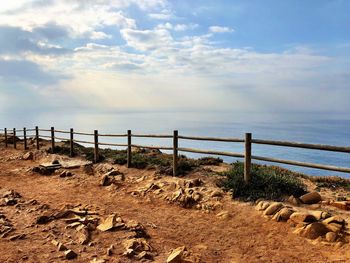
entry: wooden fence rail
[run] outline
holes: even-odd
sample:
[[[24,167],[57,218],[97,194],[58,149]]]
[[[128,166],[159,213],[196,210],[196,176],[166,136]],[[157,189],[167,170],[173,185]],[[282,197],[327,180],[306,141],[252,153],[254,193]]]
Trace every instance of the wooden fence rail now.
[[[75,132],[72,127],[69,131],[61,130],[57,130],[53,127],[50,129],[39,129],[37,125],[34,129],[19,129],[13,128],[11,132],[6,128],[0,130],[4,135],[5,148],[9,145],[9,138],[12,142],[15,149],[17,145],[18,138],[23,138],[24,145],[24,149],[28,150],[27,141],[27,132],[35,132],[34,137],[36,144],[36,149],[40,149],[40,138],[46,138],[51,140],[51,152],[55,153],[56,140],[65,141],[69,142],[70,152],[70,156],[74,156],[74,143],[90,144],[94,145],[94,162],[96,163],[100,161],[99,150],[99,145],[107,146],[126,147],[127,153],[127,167],[132,167],[132,148],[140,148],[164,150],[173,152],[173,175],[176,176],[178,168],[178,152],[186,152],[211,155],[225,156],[239,158],[244,158],[244,178],[247,183],[251,180],[251,161],[254,160],[298,166],[339,172],[350,173],[350,168],[346,167],[340,167],[328,165],[303,162],[290,160],[286,160],[252,155],[252,144],[258,144],[318,150],[325,151],[329,151],[346,153],[350,153],[350,147],[337,146],[284,141],[265,140],[252,138],[252,133],[246,133],[244,138],[225,138],[209,137],[189,136],[179,135],[177,130],[173,131],[173,135],[163,134],[133,134],[130,129],[124,134],[106,134],[100,133],[95,129],[93,133],[83,132]],[[226,152],[179,147],[179,140],[189,140],[225,142],[236,143],[244,143],[244,153]],[[173,146],[140,145],[132,143],[132,137],[139,138],[173,139]],[[99,142],[99,137],[127,137],[126,143]],[[93,141],[75,139],[73,135],[89,136],[93,137]],[[69,134],[69,138],[57,137],[56,134]],[[44,135],[39,132],[50,133],[50,135]]]

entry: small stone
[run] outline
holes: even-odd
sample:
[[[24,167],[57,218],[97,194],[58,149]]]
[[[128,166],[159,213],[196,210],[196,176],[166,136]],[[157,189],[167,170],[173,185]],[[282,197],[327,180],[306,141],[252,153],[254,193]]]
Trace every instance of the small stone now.
[[[90,240],[90,233],[87,227],[84,227],[78,231],[78,237],[79,243],[85,245],[83,244],[87,244]]]
[[[288,201],[291,205],[292,204],[296,206],[299,206],[300,204],[300,200],[292,195],[287,199],[287,203]]]
[[[339,216],[333,216],[328,218],[327,218],[321,222],[325,223],[324,224],[336,223],[342,225],[342,227],[345,223],[345,220]]]
[[[279,211],[283,206],[283,204],[279,202],[275,202],[271,204],[266,209],[264,212],[264,215],[272,215]]]
[[[114,228],[121,227],[125,225],[122,221],[122,219],[115,214],[108,216],[104,221],[104,222],[97,226],[97,230],[98,229],[101,231],[106,231],[110,230]]]
[[[33,160],[33,153],[32,152],[28,152],[26,153],[22,156],[23,161],[24,160]]]
[[[232,217],[230,213],[227,211],[223,211],[221,212],[216,215],[218,218],[225,219],[225,220],[230,218]]]
[[[211,195],[209,196],[214,197],[222,197],[223,195],[223,193],[221,191],[215,190],[211,193]]]
[[[51,216],[41,215],[43,216],[39,216],[36,220],[36,224],[45,224],[51,221],[52,221],[53,218]]]
[[[8,238],[10,241],[20,240],[24,239],[26,236],[26,234],[19,234],[11,236]]]
[[[107,250],[107,255],[110,256],[113,254],[114,247],[112,244]]]
[[[317,192],[310,192],[312,193],[308,193],[300,197],[301,202],[305,204],[315,204],[320,202],[321,201],[322,201],[321,195]]]
[[[333,232],[328,232],[325,237],[328,242],[335,242],[337,238],[337,234]]]
[[[58,249],[58,251],[66,251],[67,249],[67,248],[64,244],[60,243],[59,243],[57,247]]]
[[[74,251],[71,250],[67,250],[63,253],[65,254],[65,258],[69,260],[74,259],[78,256],[77,255]]]
[[[184,246],[180,247],[179,247],[175,249],[174,249],[168,257],[166,261],[168,263],[181,263],[182,261],[182,259],[185,249],[186,251],[186,247]]]
[[[8,197],[4,198],[5,204],[8,206],[12,206],[17,204],[17,200],[13,198],[6,198]]]
[[[101,180],[100,183],[101,186],[107,186],[111,185],[112,182],[111,181],[110,177],[108,175],[104,175]]]

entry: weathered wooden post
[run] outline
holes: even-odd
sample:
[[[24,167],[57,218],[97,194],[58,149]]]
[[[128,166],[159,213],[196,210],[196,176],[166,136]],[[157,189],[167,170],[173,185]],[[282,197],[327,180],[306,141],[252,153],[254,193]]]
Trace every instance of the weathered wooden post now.
[[[13,144],[15,150],[16,148],[16,128],[13,128]]]
[[[7,128],[4,128],[5,143],[5,145],[6,149],[8,146],[8,142],[7,139],[8,141],[7,132]]]
[[[70,131],[70,157],[73,157],[74,155],[74,148],[73,141],[74,143],[73,138],[74,131],[73,133],[73,128],[71,128]]]
[[[127,133],[127,139],[128,143],[127,150],[127,167],[129,168],[131,167],[132,159],[131,144],[132,143],[131,139],[132,135],[131,134],[131,130],[128,130]]]
[[[94,130],[94,161],[96,164],[99,160],[99,156],[98,141],[98,130]]]
[[[178,157],[178,131],[176,130],[174,130],[173,135],[173,176],[177,176]]]
[[[249,183],[251,179],[251,146],[252,134],[250,133],[246,133],[245,136],[245,152],[244,171],[244,181],[247,183]]]
[[[27,150],[27,138],[26,133],[26,129],[24,126],[23,130],[23,134],[24,146],[24,150]]]
[[[35,132],[36,144],[36,148],[38,151],[40,147],[39,144],[39,130],[38,126],[35,127]]]
[[[53,154],[55,151],[55,134],[54,127],[51,127],[51,153]]]

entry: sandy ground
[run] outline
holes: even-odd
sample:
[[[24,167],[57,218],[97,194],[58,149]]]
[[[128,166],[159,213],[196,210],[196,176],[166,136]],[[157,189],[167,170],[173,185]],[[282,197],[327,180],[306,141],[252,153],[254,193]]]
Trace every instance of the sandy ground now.
[[[135,190],[145,185],[147,180],[154,180],[154,170],[146,170],[128,169],[122,166],[114,166],[125,174],[126,181],[120,183],[118,188],[99,186],[101,175],[87,175],[82,168],[72,169],[74,176],[61,179],[58,175],[44,176],[30,171],[31,168],[39,164],[43,159],[23,161],[16,158],[23,155],[24,151],[0,148],[0,191],[13,190],[21,195],[20,204],[15,206],[0,206],[0,212],[12,223],[15,230],[12,234],[26,234],[24,239],[11,241],[7,238],[0,238],[0,262],[68,262],[51,242],[52,238],[58,240],[77,253],[78,257],[69,262],[88,262],[95,258],[104,259],[108,262],[137,262],[138,260],[123,256],[124,249],[121,242],[127,238],[125,230],[108,232],[94,231],[91,238],[92,246],[79,244],[75,239],[74,231],[65,228],[66,224],[61,220],[54,220],[46,224],[35,224],[37,216],[58,211],[65,206],[76,206],[87,207],[97,212],[102,219],[115,212],[126,220],[136,220],[144,226],[149,236],[148,243],[153,247],[154,262],[165,262],[171,250],[184,245],[196,256],[197,262],[310,262],[350,262],[350,252],[348,243],[337,249],[334,245],[312,244],[308,240],[293,233],[292,228],[286,223],[279,223],[266,219],[249,204],[232,201],[228,195],[218,201],[222,205],[214,211],[208,212],[192,208],[184,208],[151,194],[143,196],[130,194]],[[197,173],[190,176],[194,178],[199,177],[210,187],[215,187],[211,179]],[[230,218],[222,219],[215,215],[224,210],[231,214]],[[114,250],[111,256],[106,255],[107,248],[114,244]],[[53,159],[49,156],[44,158]]]

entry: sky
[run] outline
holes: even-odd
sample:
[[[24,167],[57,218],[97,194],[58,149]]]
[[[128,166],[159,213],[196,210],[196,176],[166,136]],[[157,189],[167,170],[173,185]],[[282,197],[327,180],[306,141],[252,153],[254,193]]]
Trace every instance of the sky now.
[[[204,112],[220,112],[229,117],[231,113],[278,114],[284,117],[294,113],[303,116],[307,113],[348,117],[350,112],[350,1],[344,0],[248,0],[194,0],[190,1],[180,0],[13,0],[0,2],[0,110],[3,120],[29,120],[45,111],[49,120],[59,115],[69,119],[70,114],[148,112],[191,112],[192,116],[199,116]]]

